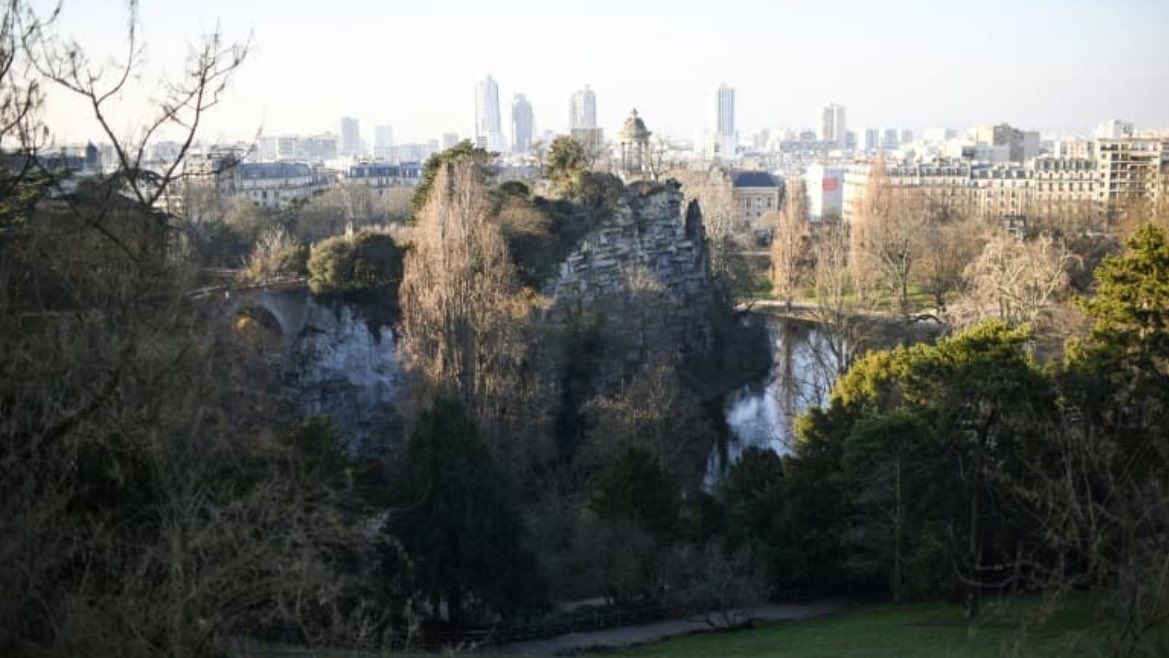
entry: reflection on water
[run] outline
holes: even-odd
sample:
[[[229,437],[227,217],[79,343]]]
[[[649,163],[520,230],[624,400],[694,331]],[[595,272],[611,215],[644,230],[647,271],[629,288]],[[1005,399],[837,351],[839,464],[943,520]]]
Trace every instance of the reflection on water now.
[[[726,466],[737,460],[745,448],[753,446],[786,454],[792,453],[794,438],[793,426],[795,418],[810,407],[824,405],[837,371],[837,360],[825,335],[808,323],[771,318],[768,325],[773,365],[764,380],[748,384],[729,394],[725,404],[725,419],[732,435],[726,446],[714,446],[708,462],[706,480],[708,488],[713,486]]]

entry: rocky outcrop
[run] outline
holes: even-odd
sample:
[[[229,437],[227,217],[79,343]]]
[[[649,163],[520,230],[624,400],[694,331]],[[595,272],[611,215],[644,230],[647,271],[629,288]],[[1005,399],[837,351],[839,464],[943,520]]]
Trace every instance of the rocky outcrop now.
[[[396,403],[403,379],[391,328],[367,321],[352,304],[330,305],[309,296],[305,322],[284,360],[283,369],[285,386],[304,416],[328,416],[338,430],[349,439],[349,448],[353,454],[365,456],[386,456],[396,442],[400,429],[400,420]]]
[[[629,375],[656,354],[701,354],[712,348],[711,312],[715,297],[702,216],[696,203],[691,203],[683,215],[681,187],[673,180],[662,184],[637,183],[628,187],[616,210],[580,243],[561,264],[559,274],[546,284],[545,291],[553,300],[546,319],[561,323],[585,319],[602,333],[604,354],[600,356],[598,383],[603,387]]]

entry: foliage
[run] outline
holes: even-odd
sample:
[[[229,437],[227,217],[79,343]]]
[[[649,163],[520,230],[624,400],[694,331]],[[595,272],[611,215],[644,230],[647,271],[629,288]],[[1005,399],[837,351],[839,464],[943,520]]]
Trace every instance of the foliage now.
[[[562,135],[558,137],[551,143],[546,170],[546,176],[556,187],[560,194],[566,198],[579,198],[583,187],[582,180],[589,167],[589,158],[583,146],[577,141],[571,137]]]
[[[419,414],[396,479],[394,499],[398,510],[390,515],[384,531],[401,542],[412,563],[413,582],[436,612],[444,602],[449,610],[449,620],[457,624],[472,624],[491,620],[498,614],[509,615],[522,608],[538,602],[539,594],[534,558],[523,549],[524,529],[505,474],[496,464],[465,406],[452,398],[439,398]]]
[[[1042,453],[1042,433],[1056,422],[1054,389],[1025,351],[1029,333],[990,322],[936,344],[869,353],[836,382],[828,410],[813,410],[801,425],[796,470],[804,469],[804,457],[813,458],[809,466],[838,471],[844,487],[838,490],[848,526],[841,534],[845,560],[840,564],[871,585],[885,581],[896,598],[905,583],[915,583],[918,595],[937,596],[968,589],[972,614],[977,614],[977,598],[985,580],[1005,576],[990,564],[1007,563],[1019,538],[1012,510],[1017,504],[1006,483],[1028,470],[1030,460]],[[951,578],[938,580],[937,559],[959,566]],[[828,464],[815,459],[822,445],[833,447]]]
[[[610,464],[629,447],[635,447],[648,453],[662,466],[674,481],[688,486],[700,480],[714,434],[705,412],[692,393],[682,385],[680,369],[681,365],[676,358],[662,357],[650,361],[623,389],[594,397],[586,406],[586,421],[590,428],[586,438],[586,446],[577,457],[575,466],[585,479]]]
[[[635,446],[630,446],[616,458],[612,465],[601,477],[589,505],[590,509],[603,519],[625,519],[661,536],[665,536],[672,532],[678,520],[679,507],[678,488],[651,452]]]
[[[492,163],[493,156],[484,149],[476,146],[469,140],[464,140],[458,144],[446,150],[431,156],[424,165],[421,179],[415,188],[411,202],[412,212],[409,222],[414,223],[417,219],[419,214],[431,199],[431,190],[434,185],[440,171],[454,163],[461,162],[468,162],[472,164],[478,180],[484,181],[486,177],[486,171]]]
[[[391,290],[401,281],[404,256],[403,251],[388,234],[370,231],[363,231],[350,236],[340,236],[324,240],[313,247],[307,264],[309,288],[315,295],[355,293],[383,289]]]
[[[471,411],[498,459],[517,469],[543,457],[538,433],[543,421],[541,405],[533,398],[541,391],[526,364],[534,347],[530,342],[531,314],[537,300],[521,284],[499,223],[492,216],[492,200],[472,161],[462,159],[443,168],[436,178],[430,201],[416,219],[412,248],[406,259],[400,297],[403,314],[401,350],[417,384],[416,394],[424,397],[442,394],[458,397]]]
[[[404,221],[412,213],[411,204],[414,189],[404,185],[375,190],[366,185],[358,183],[347,183],[331,188],[301,205],[289,208],[289,224],[298,239],[311,244],[327,238],[343,234],[348,230],[360,230],[368,227]]]
[[[255,246],[244,275],[252,281],[265,281],[271,278],[284,277],[301,277],[307,275],[310,250],[307,245],[292,241],[284,230],[279,228],[270,228],[261,235]]]

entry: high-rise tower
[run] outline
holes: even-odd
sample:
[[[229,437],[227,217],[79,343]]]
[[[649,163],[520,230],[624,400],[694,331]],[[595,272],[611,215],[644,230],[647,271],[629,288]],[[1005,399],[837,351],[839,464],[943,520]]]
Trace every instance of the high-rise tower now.
[[[523,94],[515,94],[511,105],[513,146],[512,151],[517,154],[526,154],[531,147],[533,132],[533,114],[532,107]]]
[[[488,75],[476,84],[475,105],[475,145],[493,152],[502,152],[504,148],[504,142],[502,133],[498,92],[498,85],[492,77]]]
[[[589,129],[596,128],[596,99],[595,94],[587,85],[584,89],[574,93],[571,98],[569,127],[570,131],[578,129]]]
[[[839,148],[845,147],[846,134],[845,111],[844,107],[835,103],[831,103],[823,109],[822,118],[821,140],[827,142],[832,142]]]
[[[360,154],[362,150],[359,123],[357,119],[352,117],[343,117],[341,120],[341,155],[356,155]]]
[[[735,89],[723,83],[718,89],[717,96],[717,132],[720,137],[734,137],[735,133]]]

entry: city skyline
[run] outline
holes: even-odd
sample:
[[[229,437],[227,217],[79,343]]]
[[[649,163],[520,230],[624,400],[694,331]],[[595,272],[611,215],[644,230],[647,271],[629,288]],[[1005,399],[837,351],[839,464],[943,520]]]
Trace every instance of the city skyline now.
[[[474,135],[474,107],[468,89],[487,72],[494,77],[504,98],[523,92],[536,113],[546,118],[541,130],[567,131],[566,103],[586,82],[600,99],[597,126],[614,130],[635,106],[658,133],[687,138],[709,129],[709,90],[722,81],[736,90],[735,123],[741,137],[765,127],[817,128],[809,119],[829,101],[848,108],[850,127],[898,126],[916,130],[1005,122],[1037,130],[1089,132],[1099,122],[1120,116],[1143,129],[1169,127],[1169,82],[1157,69],[1169,56],[1169,47],[1157,31],[1169,21],[1169,5],[1138,0],[1120,5],[1097,2],[989,2],[965,7],[959,16],[932,5],[901,1],[875,8],[851,1],[825,6],[806,2],[634,3],[599,2],[584,16],[568,17],[562,9],[532,2],[506,1],[485,6],[464,2],[369,7],[347,0],[322,5],[301,1],[281,3],[279,12],[268,2],[165,3],[147,0],[141,4],[140,28],[149,66],[174,71],[181,63],[185,46],[218,23],[229,39],[252,38],[253,50],[221,106],[208,118],[204,139],[248,138],[256,134],[312,134],[332,129],[340,116],[353,116],[368,126],[390,121],[400,142],[427,141],[448,132]],[[122,1],[92,0],[84,4],[66,2],[60,24],[100,61],[121,51],[125,20]],[[62,140],[98,136],[84,108],[53,93],[44,116]],[[600,38],[616,14],[628,22],[670,26],[627,44],[622,58],[605,57]],[[383,39],[374,37],[388,25],[400,26],[392,32],[396,50],[426,52],[428,65],[404,64],[381,68],[346,63],[373,61]],[[757,16],[731,39],[703,28],[746,9]],[[518,22],[531,26],[520,38],[500,38],[502,27]],[[145,103],[126,99],[128,130]],[[667,40],[692,40],[695,48],[665,49]],[[719,53],[731,46],[740,55],[730,60]]]

